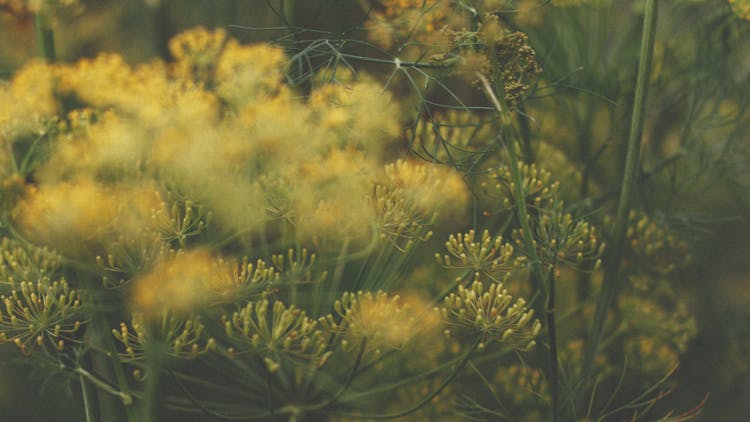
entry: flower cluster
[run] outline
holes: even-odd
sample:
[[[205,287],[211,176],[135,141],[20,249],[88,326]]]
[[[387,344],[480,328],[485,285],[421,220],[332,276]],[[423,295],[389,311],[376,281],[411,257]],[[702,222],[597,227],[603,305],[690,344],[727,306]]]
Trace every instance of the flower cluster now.
[[[525,196],[524,200],[527,204],[536,208],[544,208],[552,205],[556,198],[560,186],[560,182],[552,178],[552,174],[548,171],[538,167],[535,163],[525,164],[519,166],[522,183],[522,190]],[[494,170],[490,175],[490,181],[486,181],[482,182],[482,186],[489,195],[493,195],[495,192],[499,193],[504,208],[508,209],[514,206],[518,201],[515,182],[513,181],[511,170],[507,165]]]
[[[728,0],[729,5],[730,5],[733,12],[740,18],[746,20],[750,20],[750,3],[746,0]]]
[[[327,348],[328,341],[323,331],[318,328],[318,322],[308,317],[305,312],[293,305],[287,306],[280,301],[275,301],[271,304],[267,298],[254,302],[249,302],[230,317],[225,315],[223,319],[227,335],[233,345],[228,348],[228,354],[233,355],[253,351],[262,355],[267,369],[273,373],[281,367],[283,357],[310,363],[316,368],[324,365],[331,353]]]
[[[445,244],[448,254],[443,255],[435,254],[437,261],[446,268],[470,270],[472,274],[479,274],[483,277],[487,277],[496,282],[504,281],[510,275],[511,271],[522,265],[519,257],[514,256],[514,247],[508,243],[502,243],[502,236],[497,236],[493,239],[488,230],[484,230],[479,240],[475,240],[476,235],[474,229],[466,233],[451,234]]]
[[[339,335],[343,348],[357,350],[364,341],[365,344],[364,354],[378,356],[389,349],[401,349],[436,327],[439,322],[427,304],[415,297],[402,298],[398,295],[390,295],[383,291],[373,292],[360,291],[356,293],[346,292],[333,304],[337,317],[331,316],[321,318],[321,323],[330,331]]]
[[[459,336],[465,334],[465,328],[482,336],[483,342],[480,346],[487,345],[491,342],[498,341],[504,346],[512,349],[525,350],[531,349],[536,343],[535,339],[541,329],[541,322],[537,319],[533,319],[534,311],[527,308],[527,302],[522,298],[514,299],[504,287],[502,283],[490,282],[488,289],[480,279],[475,279],[468,288],[459,284],[457,293],[452,293],[447,297],[441,311],[444,321],[457,328],[447,332]]]
[[[626,234],[630,252],[637,261],[640,267],[661,276],[665,276],[688,265],[692,259],[687,242],[676,233],[663,221],[650,217],[645,213],[632,211],[629,216],[629,227]]]
[[[29,282],[11,283],[12,290],[8,293],[0,295],[0,300],[4,305],[0,313],[0,343],[12,342],[25,354],[29,354],[36,348],[61,351],[66,344],[81,341],[83,318],[82,304],[79,292],[70,288],[65,280],[51,282]]]
[[[601,257],[605,249],[605,245],[597,231],[591,224],[582,219],[575,219],[571,214],[562,211],[562,203],[558,201],[553,208],[541,210],[540,214],[534,222],[533,242],[542,263],[550,267],[555,267],[562,264],[579,269],[596,270],[601,264]],[[521,229],[516,229],[513,234],[515,242],[520,249],[525,248]]]
[[[211,338],[205,339],[204,331],[205,327],[198,316],[184,318],[176,316],[168,310],[164,310],[157,316],[146,316],[140,312],[133,313],[130,326],[123,322],[118,330],[112,328],[112,333],[116,340],[121,343],[124,348],[123,358],[128,361],[142,360],[147,357],[148,350],[161,345],[166,345],[165,353],[170,356],[184,358],[195,358],[200,354],[207,353],[215,348],[215,340]]]

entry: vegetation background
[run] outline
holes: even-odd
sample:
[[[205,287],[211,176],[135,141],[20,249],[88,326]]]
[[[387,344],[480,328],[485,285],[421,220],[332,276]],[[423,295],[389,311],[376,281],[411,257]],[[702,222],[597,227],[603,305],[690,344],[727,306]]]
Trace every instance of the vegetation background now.
[[[644,200],[671,216],[671,221],[680,223],[680,233],[692,243],[695,262],[690,272],[679,274],[682,280],[677,289],[697,323],[697,334],[690,343],[675,377],[677,386],[670,399],[670,407],[684,409],[694,406],[711,393],[700,420],[750,420],[750,241],[750,138],[747,131],[727,135],[716,121],[716,128],[690,136],[718,139],[715,145],[705,144],[700,156],[692,156],[697,151],[688,151],[671,170],[657,175],[656,191],[643,190]],[[662,2],[657,33],[657,55],[674,60],[684,67],[656,77],[647,119],[648,131],[667,133],[678,131],[690,119],[711,120],[712,114],[687,116],[689,111],[678,102],[693,96],[711,97],[716,104],[715,116],[723,115],[720,109],[723,99],[737,103],[738,111],[728,114],[734,123],[750,121],[747,105],[750,100],[750,21],[732,13],[733,2],[721,0]],[[240,27],[275,28],[283,24],[272,8],[282,10],[281,0],[165,0],[137,1],[92,0],[79,2],[82,8],[65,10],[57,17],[55,38],[59,60],[70,61],[108,51],[119,52],[131,63],[141,63],[158,56],[168,59],[167,40],[184,30],[199,25],[211,28],[225,28],[232,36],[244,42],[269,41],[285,34],[281,30],[251,31]],[[529,23],[530,44],[536,49],[547,80],[565,80],[554,88],[570,101],[598,101],[598,97],[619,98],[618,74],[633,75],[639,38],[626,33],[638,27],[638,12],[623,15],[626,19],[603,22],[581,9],[563,11],[547,10],[547,19],[552,12],[578,14],[577,26],[562,27],[555,40]],[[30,373],[23,367],[4,365],[0,368],[0,419],[9,420],[65,420],[75,420],[77,409],[64,416],[66,395],[55,393],[57,385],[46,384],[44,374]],[[8,77],[36,54],[33,15],[15,15],[0,2],[0,78]],[[363,9],[353,0],[299,0],[295,23],[300,27],[317,28],[361,21]],[[0,361],[13,360],[18,351],[11,345],[0,348]],[[682,180],[691,180],[667,192],[669,176],[677,173]],[[596,43],[603,34],[618,33],[622,37],[603,46]],[[602,54],[615,55],[613,68],[600,67]],[[731,150],[716,152],[731,135],[737,137]],[[567,116],[561,127],[576,130],[575,116]],[[539,9],[530,13],[544,13],[545,2],[538,2]],[[637,10],[643,2],[633,0],[633,10]],[[656,93],[671,93],[673,97],[659,97]],[[653,151],[664,146],[650,145]]]

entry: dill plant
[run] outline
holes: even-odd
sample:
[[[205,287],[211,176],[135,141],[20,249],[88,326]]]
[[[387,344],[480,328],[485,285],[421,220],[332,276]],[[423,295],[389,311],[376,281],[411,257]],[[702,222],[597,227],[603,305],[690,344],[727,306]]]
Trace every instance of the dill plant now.
[[[363,0],[355,3],[356,27],[305,28],[306,4],[290,0],[265,3],[285,26],[274,43],[241,44],[222,29],[193,28],[169,40],[171,59],[132,66],[116,53],[68,63],[56,63],[49,18],[60,4],[12,3],[38,12],[40,50],[45,60],[27,64],[0,88],[2,211],[0,341],[14,344],[29,363],[57,367],[56,375],[74,386],[85,420],[162,421],[188,417],[200,420],[532,420],[691,419],[704,403],[678,415],[665,400],[676,366],[697,329],[677,285],[694,263],[689,243],[648,197],[644,184],[664,185],[662,172],[685,177],[678,167],[695,152],[694,129],[684,126],[679,149],[649,117],[649,105],[677,89],[658,75],[675,75],[684,64],[658,40],[655,0],[634,4],[622,1]],[[609,35],[607,22],[617,11],[632,19]],[[690,105],[695,117],[716,106],[709,101]],[[603,35],[581,48],[589,32],[571,30],[571,24]],[[745,18],[740,2],[729,1],[729,10]],[[605,39],[622,48],[610,57]],[[639,68],[622,65],[637,53]],[[741,119],[735,118],[733,136],[740,136]],[[698,8],[687,0],[674,7]]]

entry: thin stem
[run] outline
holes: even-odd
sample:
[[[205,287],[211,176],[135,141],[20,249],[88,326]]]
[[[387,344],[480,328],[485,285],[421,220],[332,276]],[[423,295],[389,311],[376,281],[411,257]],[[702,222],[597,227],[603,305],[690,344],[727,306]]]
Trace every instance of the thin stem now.
[[[124,404],[128,405],[128,404],[132,403],[132,396],[116,389],[106,382],[100,379],[89,372],[85,369],[81,367],[75,367],[74,372],[79,375],[80,380],[87,380],[93,384],[97,388],[112,395],[120,398]]]
[[[44,58],[47,62],[53,62],[56,60],[56,56],[54,38],[54,32],[52,28],[51,18],[45,9],[35,12],[35,29],[38,53],[40,57]]]
[[[413,406],[405,410],[389,414],[372,414],[368,415],[333,412],[329,413],[334,416],[338,416],[346,418],[365,419],[394,419],[408,415],[422,408],[430,402],[442,392],[444,388],[448,386],[460,373],[469,361],[470,358],[481,342],[481,338],[474,343],[469,351],[465,355],[451,374],[446,378],[442,384],[426,397]]]
[[[637,182],[637,173],[639,166],[640,147],[644,122],[644,111],[653,54],[657,13],[657,0],[646,0],[639,62],[632,116],[622,186],[612,239],[608,244],[610,246],[602,289],[598,298],[589,341],[584,356],[582,377],[584,381],[589,379],[593,370],[595,358],[602,338],[604,323],[606,319],[608,309],[612,306],[621,281],[619,272],[624,250],[624,243],[631,203],[632,192]]]
[[[79,374],[79,382],[81,386],[82,397],[83,399],[86,422],[92,422],[96,420],[91,396],[90,387],[82,374]]]
[[[549,352],[550,366],[549,381],[551,390],[552,400],[552,421],[555,422],[557,420],[558,408],[559,384],[557,342],[556,334],[555,311],[555,290],[554,267],[553,265],[549,272],[548,302],[546,308],[546,314],[548,338],[550,353]]]

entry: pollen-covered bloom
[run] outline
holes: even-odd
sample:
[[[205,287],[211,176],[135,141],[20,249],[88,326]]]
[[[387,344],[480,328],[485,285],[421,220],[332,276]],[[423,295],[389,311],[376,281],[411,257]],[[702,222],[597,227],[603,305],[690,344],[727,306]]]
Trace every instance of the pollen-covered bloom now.
[[[431,212],[438,210],[443,218],[462,217],[468,208],[470,195],[465,182],[460,173],[451,168],[441,165],[404,160],[399,160],[385,166],[386,176],[391,185],[401,190],[406,198],[414,202],[417,208],[425,212]]]
[[[420,336],[430,332],[439,325],[439,318],[427,304],[419,298],[411,296],[404,298],[381,291],[375,292],[360,292],[354,293],[345,292],[334,304],[334,309],[342,321],[335,323],[331,315],[320,320],[331,331],[339,334],[344,349],[357,351],[364,342],[365,348],[363,352],[377,356],[390,349],[402,349]]]

